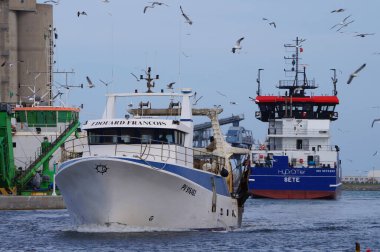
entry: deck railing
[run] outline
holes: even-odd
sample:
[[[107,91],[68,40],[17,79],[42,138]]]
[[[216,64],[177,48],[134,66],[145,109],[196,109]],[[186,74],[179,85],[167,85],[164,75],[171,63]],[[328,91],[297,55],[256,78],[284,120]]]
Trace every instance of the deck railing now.
[[[65,146],[61,162],[74,158],[85,156],[108,156],[112,155],[117,156],[137,158],[141,160],[177,164],[218,173],[225,165],[225,158],[211,154],[212,152],[203,151],[203,149],[188,148],[177,144],[162,141],[150,140],[143,138],[131,137],[127,140],[132,143],[122,143],[123,137],[121,136],[101,135],[91,136],[92,137],[106,137],[113,140],[112,142],[93,144],[88,144],[88,140],[87,136],[82,137],[75,139],[71,139],[65,142]],[[99,153],[99,146],[107,146],[107,152],[102,147],[102,153]]]

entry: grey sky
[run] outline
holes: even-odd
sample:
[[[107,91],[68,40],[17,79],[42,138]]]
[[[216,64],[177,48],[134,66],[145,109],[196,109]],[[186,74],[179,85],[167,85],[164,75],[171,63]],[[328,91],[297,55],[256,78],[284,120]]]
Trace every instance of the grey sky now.
[[[276,85],[280,79],[286,79],[283,70],[286,66],[283,57],[287,55],[283,45],[291,42],[297,36],[305,39],[302,63],[307,64],[308,79],[315,79],[320,88],[314,94],[332,94],[331,68],[338,69],[339,120],[332,123],[332,143],[340,146],[344,175],[365,175],[362,171],[371,170],[373,166],[380,168],[380,156],[371,156],[375,151],[380,149],[380,124],[370,127],[373,118],[380,117],[379,78],[380,55],[373,54],[380,51],[380,17],[378,13],[380,1],[376,0],[349,1],[337,0],[260,0],[176,1],[172,0],[164,1],[170,6],[157,6],[143,14],[143,10],[148,1],[134,0],[110,0],[109,4],[98,0],[61,0],[60,4],[54,6],[54,23],[59,35],[55,52],[56,70],[75,70],[76,74],[69,79],[72,84],[86,83],[85,77],[89,76],[97,86],[93,89],[73,89],[68,96],[69,105],[84,104],[82,120],[101,116],[105,102],[106,87],[97,80],[113,81],[107,91],[131,91],[137,88],[144,90],[145,86],[134,79],[130,72],[139,75],[145,66],[152,66],[154,73],[160,74],[161,80],[156,82],[163,89],[168,82],[177,81],[175,88],[190,87],[204,98],[197,104],[201,107],[221,104],[225,111],[222,116],[244,113],[246,118],[241,125],[253,131],[254,136],[262,141],[265,136],[267,126],[254,118],[254,112],[259,109],[248,97],[256,97],[256,80],[257,68],[264,68],[262,75],[262,94],[279,94]],[[350,14],[355,21],[344,29],[344,34],[329,29]],[[366,67],[350,85],[346,84],[349,74],[364,63],[368,63]],[[233,54],[231,50],[237,39],[244,36],[240,53]],[[192,27],[185,23],[179,8],[180,4],[193,23]],[[354,37],[354,32],[377,34],[363,38]],[[263,16],[276,23],[277,29],[262,20]],[[345,8],[343,13],[329,13],[334,9]],[[77,11],[86,11],[88,15],[77,17]],[[63,82],[63,76],[55,76],[56,81]],[[236,101],[238,105],[230,105],[229,101]],[[220,95],[216,91],[227,95],[228,99]]]

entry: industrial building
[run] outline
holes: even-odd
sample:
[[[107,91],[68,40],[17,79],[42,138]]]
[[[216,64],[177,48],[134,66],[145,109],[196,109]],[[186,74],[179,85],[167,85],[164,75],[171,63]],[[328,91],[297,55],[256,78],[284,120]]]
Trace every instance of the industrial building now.
[[[53,68],[54,29],[53,24],[53,9],[52,5],[46,4],[37,4],[35,0],[0,0],[0,102],[13,104],[22,104],[25,106],[31,106],[34,102],[51,105],[52,90],[51,89],[53,78],[52,72]]]

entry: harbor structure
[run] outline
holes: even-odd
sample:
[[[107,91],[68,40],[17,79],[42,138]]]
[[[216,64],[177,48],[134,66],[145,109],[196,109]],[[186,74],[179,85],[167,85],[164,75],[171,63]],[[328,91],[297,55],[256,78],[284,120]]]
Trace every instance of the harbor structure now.
[[[52,76],[54,62],[53,58],[54,40],[58,36],[53,26],[53,9],[52,5],[46,4],[37,4],[35,0],[4,0],[0,2],[0,102],[14,104],[18,103],[31,104],[36,100],[51,106],[53,74]]]

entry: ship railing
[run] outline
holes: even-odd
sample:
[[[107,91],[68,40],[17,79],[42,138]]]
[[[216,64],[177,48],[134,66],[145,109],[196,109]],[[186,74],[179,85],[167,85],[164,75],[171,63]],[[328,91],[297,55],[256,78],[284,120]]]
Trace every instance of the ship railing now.
[[[303,80],[280,80],[277,86],[277,88],[285,88],[293,86],[302,86],[306,85],[307,88],[314,88],[312,89],[319,87],[316,84],[314,79],[312,80],[305,80],[301,79]]]
[[[334,168],[338,168],[337,163],[337,161],[326,160],[315,162],[316,161],[311,161],[309,162],[303,158],[291,158],[291,160],[289,160],[289,167],[300,168],[322,168],[320,169],[327,168],[327,169]],[[273,159],[268,160],[264,155],[261,159],[253,161],[254,165],[254,166],[261,167],[273,167],[274,163]]]
[[[290,129],[274,128],[269,128],[268,131],[268,135],[302,135],[319,136],[328,137],[329,135],[329,131],[328,129],[320,130],[300,129],[296,129],[290,130]]]
[[[123,136],[101,135],[88,137],[84,136],[66,141],[61,157],[61,162],[74,158],[86,156],[96,156],[99,151],[95,149],[98,146],[107,146],[107,153],[102,148],[102,155],[111,155],[135,158],[148,162],[150,161],[176,164],[217,173],[225,166],[225,158],[213,154],[202,149],[191,148],[182,146],[183,145],[168,142],[135,137],[128,137],[128,143],[123,142]],[[106,139],[113,139],[109,142],[105,142],[94,144],[87,144],[87,140],[92,137],[103,137]]]
[[[335,145],[318,145],[302,144],[302,146],[293,145],[269,144],[261,144],[252,146],[253,151],[254,150],[263,150],[268,151],[266,150],[277,151],[338,151],[339,147]]]

